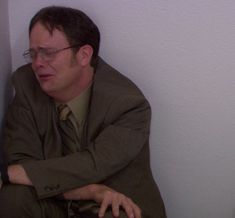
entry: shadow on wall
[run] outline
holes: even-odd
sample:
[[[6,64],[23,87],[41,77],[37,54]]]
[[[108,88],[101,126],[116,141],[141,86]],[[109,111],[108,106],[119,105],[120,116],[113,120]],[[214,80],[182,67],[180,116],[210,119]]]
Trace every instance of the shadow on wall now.
[[[3,100],[2,100],[3,102],[1,110],[2,111],[2,115],[1,130],[4,124],[5,114],[9,105],[9,104],[11,101],[13,97],[13,88],[11,82],[11,78],[12,74],[10,73],[7,73],[5,79],[5,83],[2,85],[4,86],[3,89]],[[10,72],[10,68],[9,71]]]
[[[11,85],[11,74],[12,73],[7,73],[5,77],[5,82],[3,84],[3,95],[1,111],[2,113],[0,125],[0,165],[1,167],[4,163],[5,157],[4,159],[3,151],[3,147],[2,147],[4,139],[3,136],[3,129],[5,122],[5,114],[7,110],[9,104],[12,99],[13,95],[13,89]],[[10,68],[9,71],[10,72]]]

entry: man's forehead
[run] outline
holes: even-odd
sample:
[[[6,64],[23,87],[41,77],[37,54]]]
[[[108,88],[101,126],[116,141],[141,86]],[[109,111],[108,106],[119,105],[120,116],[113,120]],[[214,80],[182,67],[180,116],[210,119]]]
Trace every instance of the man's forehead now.
[[[55,28],[51,31],[49,31],[47,27],[41,23],[39,22],[37,23],[36,23],[32,29],[30,34],[29,37],[30,43],[35,43],[42,42],[49,43],[49,44],[53,42],[64,43],[68,44],[68,41],[64,33],[60,30],[56,28]]]

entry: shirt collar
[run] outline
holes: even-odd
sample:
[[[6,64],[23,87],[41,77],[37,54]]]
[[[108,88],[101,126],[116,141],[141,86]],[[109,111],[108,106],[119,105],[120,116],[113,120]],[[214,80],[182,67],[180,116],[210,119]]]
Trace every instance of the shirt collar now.
[[[90,99],[91,91],[92,84],[90,84],[82,93],[74,98],[65,104],[67,104],[67,105],[70,109],[75,118],[79,125],[82,125],[86,117],[88,111],[89,103]],[[59,104],[58,102],[57,102],[56,103],[57,108]]]

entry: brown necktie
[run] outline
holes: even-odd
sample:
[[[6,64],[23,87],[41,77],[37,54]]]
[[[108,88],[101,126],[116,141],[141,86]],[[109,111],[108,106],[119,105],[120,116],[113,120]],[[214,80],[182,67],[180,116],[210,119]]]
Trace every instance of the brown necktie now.
[[[76,152],[79,147],[78,142],[78,140],[75,128],[71,120],[70,121],[72,113],[70,109],[66,104],[62,104],[57,107],[59,115],[60,122],[59,123],[60,130],[62,139],[64,146],[64,154],[68,154]]]
[[[71,120],[70,121],[72,113],[70,109],[66,104],[62,104],[62,105],[57,106],[60,120],[60,125],[62,140],[64,144],[64,148],[63,148],[65,156],[67,154],[68,154],[76,152],[79,148],[80,147],[78,137],[76,133],[75,128]],[[81,212],[84,213],[84,217],[97,217],[99,205],[96,203],[92,201],[87,201],[83,202],[79,202],[79,207],[76,203],[72,202],[71,203],[69,212],[73,214],[74,214],[75,211],[77,215]],[[79,211],[77,213],[78,207]],[[85,214],[88,213],[87,215]]]
[[[67,105],[66,104],[62,104],[58,106],[59,118],[59,119],[64,121],[65,120],[67,119],[71,112],[71,111]]]

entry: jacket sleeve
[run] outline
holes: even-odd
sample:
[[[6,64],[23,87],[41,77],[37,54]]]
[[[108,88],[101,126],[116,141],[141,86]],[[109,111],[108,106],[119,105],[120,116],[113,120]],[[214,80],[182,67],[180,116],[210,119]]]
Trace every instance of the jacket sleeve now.
[[[133,161],[146,143],[149,136],[150,112],[150,107],[148,103],[142,95],[137,95],[131,96],[125,95],[114,100],[106,114],[102,129],[94,140],[89,144],[85,150],[67,156],[45,160],[28,162],[24,163],[23,166],[35,187],[39,198],[44,198],[53,196],[61,193],[67,190],[93,183],[101,183],[111,177],[116,173],[124,169]]]

